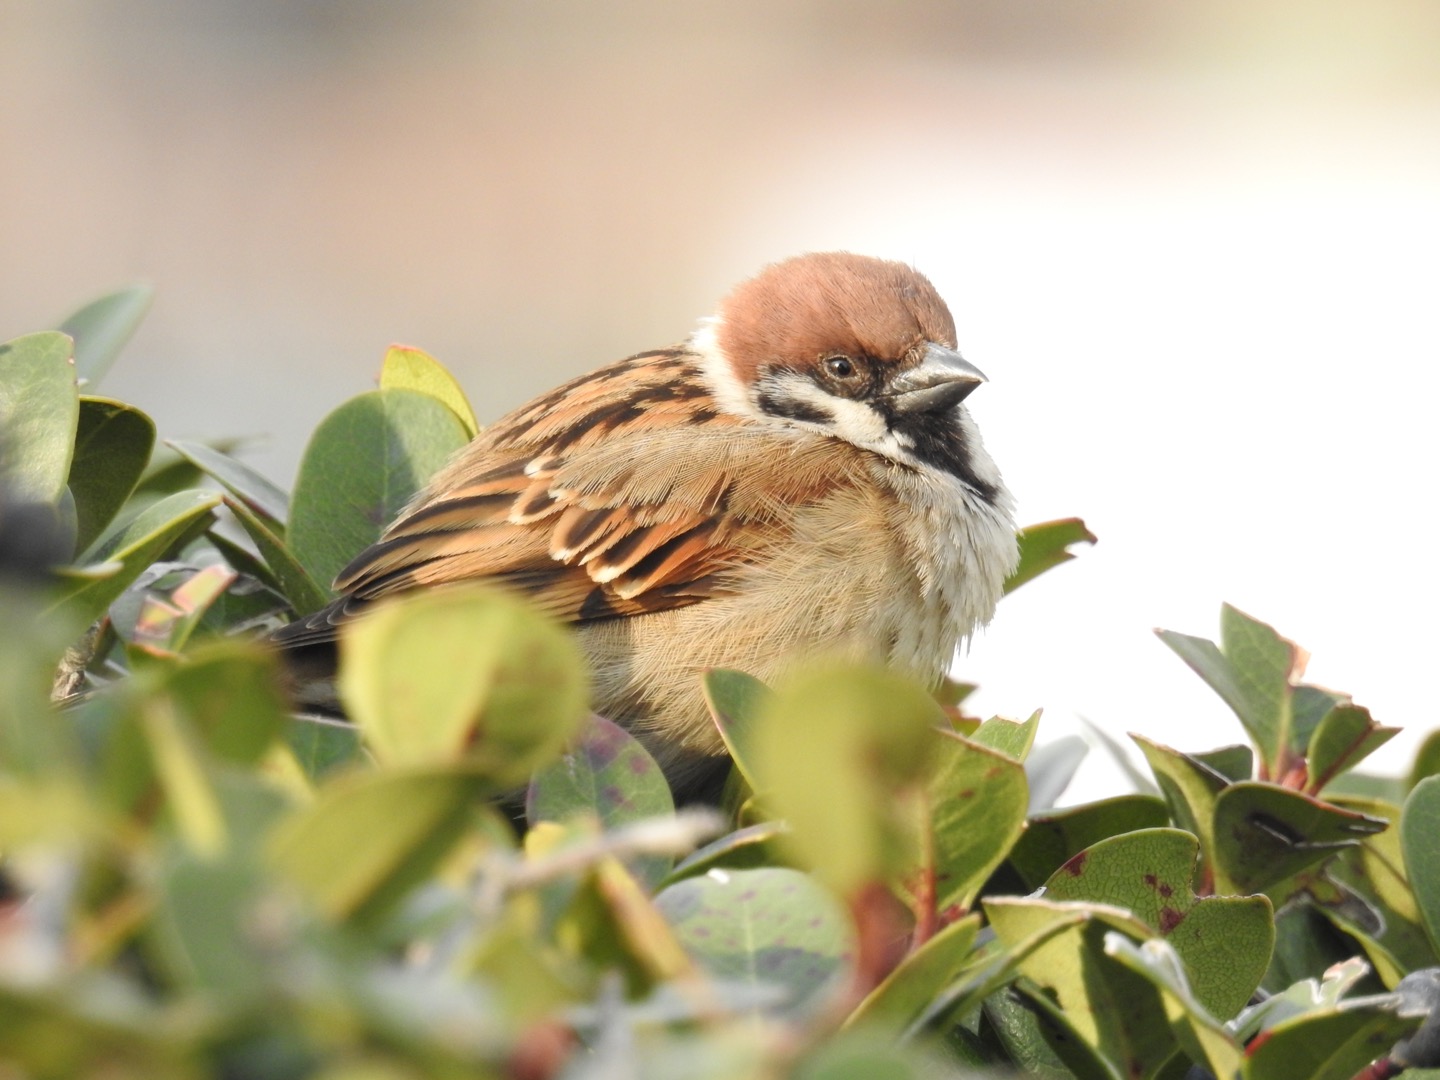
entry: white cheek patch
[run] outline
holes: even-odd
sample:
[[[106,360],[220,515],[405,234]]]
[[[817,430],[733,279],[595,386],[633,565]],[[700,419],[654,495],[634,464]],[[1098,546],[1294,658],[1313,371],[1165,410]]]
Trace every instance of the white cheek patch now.
[[[746,387],[736,375],[732,366],[721,350],[716,339],[716,328],[720,321],[717,317],[705,319],[689,340],[689,347],[699,358],[699,365],[704,379],[716,403],[723,411],[732,415],[756,418],[763,416],[752,400]]]

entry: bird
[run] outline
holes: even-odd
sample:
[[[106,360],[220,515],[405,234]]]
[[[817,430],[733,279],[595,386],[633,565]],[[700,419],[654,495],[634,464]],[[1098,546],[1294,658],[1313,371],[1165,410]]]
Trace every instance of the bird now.
[[[881,663],[930,685],[939,685],[961,644],[990,619],[1018,557],[1012,499],[964,401],[987,378],[959,354],[952,313],[928,279],[905,263],[846,252],[821,252],[773,262],[729,293],[687,339],[598,368],[537,397],[481,431],[336,579],[337,599],[273,635],[316,691],[308,703],[334,702],[335,643],[341,628],[384,597],[478,580],[516,591],[573,628],[590,667],[593,709],[634,733],[658,760],[680,801],[710,799],[729,767],[724,746],[703,699],[702,674],[729,667],[771,682],[812,657]]]

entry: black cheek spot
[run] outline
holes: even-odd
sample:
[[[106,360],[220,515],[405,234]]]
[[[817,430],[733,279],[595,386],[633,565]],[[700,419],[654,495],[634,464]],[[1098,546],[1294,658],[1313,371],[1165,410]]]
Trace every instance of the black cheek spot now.
[[[827,412],[819,407],[806,402],[768,392],[764,392],[759,395],[757,402],[761,410],[771,415],[793,420],[827,425],[833,423],[833,417]]]

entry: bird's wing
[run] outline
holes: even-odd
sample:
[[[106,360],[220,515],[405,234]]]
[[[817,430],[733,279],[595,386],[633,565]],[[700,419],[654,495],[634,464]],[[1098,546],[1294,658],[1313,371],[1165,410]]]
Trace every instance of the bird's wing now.
[[[634,358],[579,379],[529,404],[488,429],[437,476],[428,490],[371,546],[342,571],[335,585],[345,594],[330,606],[284,629],[276,637],[282,645],[299,646],[333,640],[339,626],[376,599],[407,589],[482,580],[517,589],[551,614],[570,622],[644,614],[696,603],[727,590],[730,571],[751,561],[784,530],[785,508],[818,497],[837,482],[804,441],[759,431],[714,408],[691,355],[679,349]]]

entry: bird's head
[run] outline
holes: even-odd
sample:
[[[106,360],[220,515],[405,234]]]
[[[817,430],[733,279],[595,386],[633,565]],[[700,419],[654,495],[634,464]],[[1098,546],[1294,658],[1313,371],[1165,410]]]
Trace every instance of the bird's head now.
[[[906,264],[847,253],[811,253],[775,263],[734,289],[722,302],[716,316],[701,333],[712,352],[711,374],[722,406],[754,420],[789,425],[828,434],[906,464],[929,464],[960,475],[969,470],[964,447],[972,427],[960,404],[986,377],[958,354],[953,317],[929,280]]]

